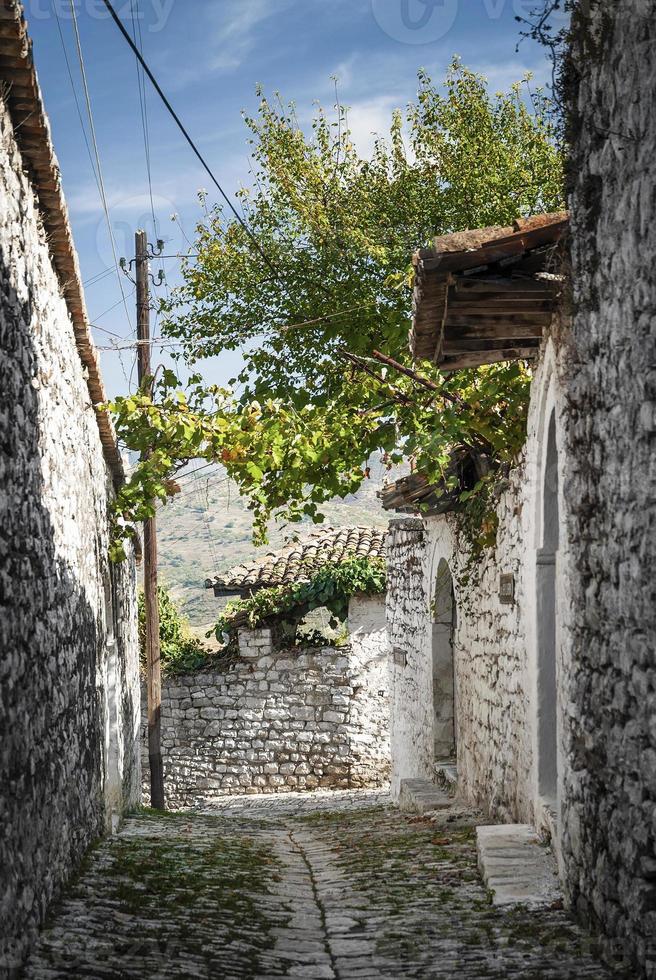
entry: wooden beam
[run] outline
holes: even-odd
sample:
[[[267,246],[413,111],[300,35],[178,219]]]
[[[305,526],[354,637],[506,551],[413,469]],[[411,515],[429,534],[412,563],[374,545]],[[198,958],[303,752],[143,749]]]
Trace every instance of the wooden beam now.
[[[515,321],[510,318],[497,321],[482,318],[470,319],[457,317],[453,320],[448,318],[445,333],[445,340],[451,340],[459,338],[501,339],[505,338],[510,339],[526,337],[541,337],[545,326],[549,325],[550,319]]]
[[[462,340],[468,338],[475,340],[501,340],[505,339],[514,340],[518,337],[541,337],[545,325],[534,321],[530,323],[489,323],[485,322],[475,323],[469,322],[465,324],[457,324],[447,323],[447,328],[444,337],[445,343],[455,340]]]
[[[445,340],[444,349],[444,356],[453,356],[457,354],[480,351],[480,352],[504,350],[508,348],[508,341],[506,338],[494,339],[474,339],[454,337]],[[514,338],[515,346],[522,347],[539,347],[540,339],[536,338]]]
[[[544,300],[520,298],[501,298],[473,297],[469,299],[451,299],[448,310],[449,315],[485,317],[492,315],[524,315],[533,316],[537,315],[548,316],[553,312],[554,304],[550,299]]]
[[[495,294],[508,295],[522,294],[530,297],[544,294],[547,296],[556,295],[562,290],[562,284],[553,280],[548,280],[520,277],[493,277],[485,278],[458,276],[455,279],[455,291],[459,294],[477,294],[481,293],[494,296]]]
[[[439,366],[442,371],[452,371],[506,361],[522,359],[531,359],[535,357],[538,351],[538,347],[522,348],[517,347],[485,352],[478,352],[443,358]]]
[[[504,260],[523,257],[526,252],[543,246],[554,245],[567,232],[568,218],[545,226],[524,232],[514,233],[504,238],[497,239],[471,250],[452,252],[438,252],[430,256],[422,257],[422,263],[426,271],[435,270],[445,273],[451,271],[464,271]]]

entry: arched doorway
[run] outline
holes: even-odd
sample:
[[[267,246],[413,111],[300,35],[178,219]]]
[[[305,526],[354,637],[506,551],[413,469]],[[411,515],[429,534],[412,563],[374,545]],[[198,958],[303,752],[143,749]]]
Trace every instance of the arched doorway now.
[[[555,808],[558,782],[557,723],[556,642],[556,566],[559,543],[558,466],[555,411],[551,413],[548,427],[546,459],[543,475],[542,496],[542,541],[537,553],[536,581],[537,593],[537,764],[538,792],[547,804]]]
[[[432,679],[434,762],[455,761],[456,755],[455,722],[455,694],[453,640],[456,610],[452,578],[448,563],[443,558],[439,564],[437,572],[434,597],[432,621]]]

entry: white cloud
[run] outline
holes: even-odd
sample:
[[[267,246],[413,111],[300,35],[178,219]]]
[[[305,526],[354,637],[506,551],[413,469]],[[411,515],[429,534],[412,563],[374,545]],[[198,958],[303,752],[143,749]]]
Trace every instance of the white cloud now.
[[[223,0],[221,4],[215,7],[213,13],[218,15],[215,33],[212,39],[214,52],[209,62],[209,69],[215,71],[229,71],[238,68],[252,51],[261,35],[258,29],[263,22],[287,9],[292,0],[227,0]]]
[[[388,138],[393,110],[403,104],[402,100],[393,95],[383,95],[352,103],[348,110],[348,122],[354,144],[360,156],[369,157],[373,149],[377,136]]]

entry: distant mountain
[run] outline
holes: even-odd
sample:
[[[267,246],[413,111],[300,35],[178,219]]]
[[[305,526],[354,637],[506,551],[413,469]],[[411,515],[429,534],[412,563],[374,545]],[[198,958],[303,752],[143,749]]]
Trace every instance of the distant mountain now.
[[[271,527],[270,543],[261,549],[255,549],[252,542],[252,520],[246,504],[221,467],[199,467],[180,476],[181,494],[158,511],[159,576],[170,588],[181,609],[195,627],[210,625],[215,621],[222,605],[204,585],[206,579],[257,554],[278,547],[288,535],[303,530],[304,525],[289,525],[285,528]],[[385,527],[389,519],[376,495],[388,475],[380,462],[374,459],[371,463],[371,479],[367,480],[359,492],[342,500],[337,499],[323,508],[327,524],[335,526],[360,525]],[[314,526],[309,522],[307,530]]]

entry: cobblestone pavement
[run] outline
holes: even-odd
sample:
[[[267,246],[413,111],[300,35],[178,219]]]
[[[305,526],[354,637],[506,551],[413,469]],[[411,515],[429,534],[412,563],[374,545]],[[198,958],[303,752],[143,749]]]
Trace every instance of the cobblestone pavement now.
[[[198,978],[265,980],[282,976],[321,980],[396,980],[400,978],[596,978],[625,976],[600,964],[592,941],[579,931],[562,910],[531,911],[494,909],[490,905],[476,869],[473,813],[456,809],[421,817],[403,814],[392,807],[386,793],[370,791],[228,798],[199,811],[163,815],[147,811],[130,819],[119,835],[98,845],[55,912],[26,967],[24,977],[39,980],[69,977],[99,980]]]

